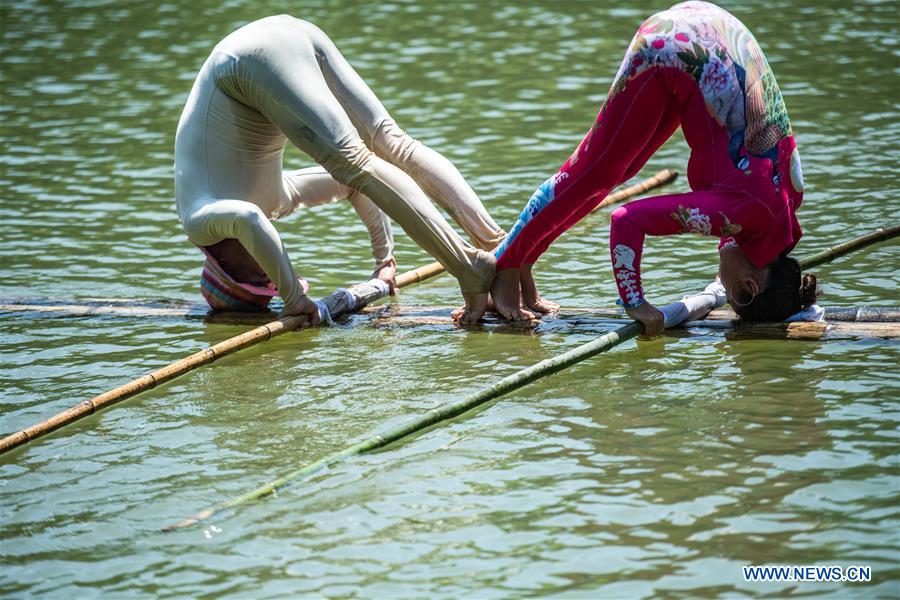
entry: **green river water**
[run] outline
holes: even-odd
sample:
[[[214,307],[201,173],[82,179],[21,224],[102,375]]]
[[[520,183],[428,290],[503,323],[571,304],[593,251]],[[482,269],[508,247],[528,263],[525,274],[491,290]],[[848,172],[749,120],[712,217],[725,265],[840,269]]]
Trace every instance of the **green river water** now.
[[[591,338],[597,332],[553,330],[540,335],[432,326],[374,328],[360,322],[288,335],[239,353],[0,457],[0,595],[6,598],[303,597],[423,598],[816,596],[900,598],[900,479],[898,417],[900,344],[887,340],[801,341],[735,339],[707,330],[623,346],[388,449],[349,461],[279,493],[190,529],[163,534],[159,527],[277,477],[365,435],[454,399]],[[592,122],[639,21],[667,3],[589,2],[208,1],[158,2],[3,0],[0,4],[0,202],[3,298],[172,300],[197,303],[201,256],[181,232],[174,209],[172,171],[175,126],[194,77],[213,45],[238,25],[282,11],[313,21],[328,33],[405,129],[455,162],[502,226],[509,227],[533,190],[561,165]],[[898,220],[898,14],[900,2],[779,1],[724,4],[754,31],[778,77],[799,140],[807,190],[800,216],[806,234],[795,252],[800,257]],[[57,317],[7,312],[0,316],[0,406],[3,434],[26,426],[247,327],[173,318]],[[317,297],[369,275],[368,237],[349,205],[339,204],[294,215],[277,226]],[[542,291],[565,306],[611,306],[616,296],[608,258],[608,210],[575,227],[555,244],[536,267]],[[825,305],[898,305],[899,246],[884,244],[818,269]],[[716,272],[716,242],[707,237],[649,239],[644,260],[646,287],[660,305],[702,288]],[[871,565],[872,583],[751,583],[743,580],[743,564]],[[460,300],[452,279],[444,276],[402,291],[403,305],[454,305]],[[686,166],[687,149],[678,132],[641,173]],[[431,261],[397,229],[400,271]],[[302,167],[311,161],[290,149],[285,162]],[[683,177],[667,190],[688,190]]]

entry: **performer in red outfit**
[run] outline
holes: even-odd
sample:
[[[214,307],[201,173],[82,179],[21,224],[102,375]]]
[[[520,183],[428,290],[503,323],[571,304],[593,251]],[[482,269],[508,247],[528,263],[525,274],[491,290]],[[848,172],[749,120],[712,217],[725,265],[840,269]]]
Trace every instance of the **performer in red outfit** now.
[[[622,303],[629,315],[645,324],[646,335],[653,336],[662,331],[663,315],[645,300],[640,275],[640,263],[645,235],[689,233],[720,236],[720,275],[734,309],[745,319],[782,320],[814,301],[815,278],[801,286],[799,264],[786,256],[802,235],[795,213],[802,201],[803,186],[800,162],[784,102],[770,69],[754,37],[732,14],[706,2],[685,2],[645,20],[632,41],[607,98],[591,130],[565,164],[536,191],[496,253],[498,274],[491,291],[498,312],[511,319],[534,317],[526,308],[539,312],[553,311],[554,305],[539,297],[530,276],[531,266],[557,237],[590,212],[614,187],[632,178],[680,125],[691,150],[687,176],[693,192],[633,201],[612,214],[610,247],[613,269]]]

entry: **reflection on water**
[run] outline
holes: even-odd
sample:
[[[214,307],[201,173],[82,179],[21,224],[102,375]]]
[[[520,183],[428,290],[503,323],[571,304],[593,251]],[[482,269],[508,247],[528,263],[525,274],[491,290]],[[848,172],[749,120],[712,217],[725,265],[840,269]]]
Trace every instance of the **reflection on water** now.
[[[884,341],[809,343],[694,336],[624,346],[403,444],[349,462],[203,527],[164,536],[157,528],[225,497],[241,493],[381,427],[401,421],[589,339],[585,332],[553,332],[535,336],[444,329],[347,327],[288,335],[233,356],[71,427],[0,461],[3,488],[0,586],[5,596],[166,595],[432,597],[554,595],[653,596],[777,595],[898,596],[897,343]],[[2,5],[1,134],[2,297],[195,299],[201,256],[186,241],[175,216],[170,173],[175,126],[195,73],[216,41],[244,22],[286,9],[273,2],[117,3],[78,1],[59,5],[35,1]],[[511,223],[534,188],[564,161],[592,121],[636,25],[658,5],[440,3],[294,3],[291,11],[322,26],[408,131],[445,153],[460,167],[502,226]],[[805,231],[800,256],[896,220],[898,192],[894,176],[898,125],[893,74],[897,3],[781,2],[758,7],[727,3],[755,32],[777,73],[799,139],[808,190],[801,213]],[[58,318],[0,315],[2,431],[10,432],[242,329],[232,325],[189,320]],[[331,206],[295,216],[278,225],[301,273],[320,294],[368,275],[366,234],[349,206]],[[546,294],[569,306],[609,306],[616,295],[606,260],[607,217],[596,215],[561,238],[537,267]],[[703,286],[715,271],[715,246],[708,240],[680,237],[649,240],[645,261],[646,282],[655,298],[674,298]],[[818,269],[830,303],[897,304],[897,246],[884,246]],[[870,586],[747,584],[739,574],[742,564],[871,564],[875,580]],[[401,303],[446,305],[458,301],[452,280],[442,278],[403,291]],[[687,148],[677,135],[644,169],[684,168]],[[401,268],[430,261],[398,233]],[[299,152],[288,150],[290,166],[309,164]]]

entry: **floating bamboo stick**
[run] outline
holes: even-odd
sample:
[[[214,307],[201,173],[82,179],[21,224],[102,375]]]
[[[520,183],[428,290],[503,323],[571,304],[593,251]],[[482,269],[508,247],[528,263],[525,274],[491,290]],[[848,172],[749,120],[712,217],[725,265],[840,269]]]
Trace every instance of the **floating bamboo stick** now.
[[[675,171],[670,169],[663,169],[651,177],[641,182],[614,192],[608,196],[595,207],[591,212],[595,212],[604,207],[619,203],[651,190],[668,184],[675,180],[679,174]]]
[[[900,224],[885,228],[880,228],[868,234],[847,241],[827,249],[800,262],[802,269],[809,269],[859,249],[866,247],[875,243],[882,242],[893,238],[900,234]]]
[[[761,338],[815,341],[829,341],[843,339],[875,338],[882,339],[900,339],[900,323],[892,322],[799,322],[783,323],[711,321],[691,321],[683,324],[684,328],[726,329],[725,336],[730,339],[749,339]]]
[[[444,272],[444,267],[439,263],[436,262],[414,269],[400,275],[396,279],[396,285],[400,288],[427,280]]]
[[[305,322],[304,317],[285,317],[214,345],[190,356],[81,403],[42,422],[5,437],[0,442],[0,455],[8,451],[113,404],[150,389],[203,365],[208,364],[223,356],[297,328]],[[628,187],[613,194],[617,202],[667,183],[677,177],[677,172],[664,170],[645,181]],[[442,273],[445,269],[436,262],[399,275],[396,279],[396,286],[400,288],[423,281]],[[322,299],[335,316],[348,311],[335,308],[345,299],[345,294],[337,293]],[[370,297],[357,296],[360,300],[354,310],[382,296],[378,295]]]
[[[34,313],[42,315],[59,315],[83,317],[94,316],[149,318],[169,318],[202,319],[207,317],[210,309],[205,305],[187,305],[157,306],[131,302],[127,303],[74,301],[55,301],[43,298],[33,298],[29,299],[5,299],[0,302],[0,313]],[[254,315],[256,319],[265,318],[271,321],[272,313],[240,313]]]
[[[1,454],[100,410],[171,380],[196,368],[239,350],[267,340],[297,328],[306,322],[305,317],[289,315],[208,347],[187,357],[78,404],[46,420],[7,436],[0,441]],[[383,296],[384,292],[372,285],[360,284],[349,288],[355,299],[355,306],[349,306],[347,294],[341,290],[322,299],[334,316],[356,309]],[[397,277],[398,288],[429,278],[435,274],[434,269],[417,269]]]
[[[717,309],[702,320],[683,323],[680,329],[724,331],[727,337],[734,339],[759,337],[775,339],[793,339],[826,341],[842,339],[863,339],[867,338],[894,339],[900,338],[900,308],[856,306],[852,307],[825,307],[824,323],[750,323],[739,321],[731,309]],[[205,307],[169,308],[130,306],[110,306],[114,311],[105,312],[103,306],[59,304],[51,305],[45,304],[0,304],[0,312],[33,312],[81,316],[100,316],[204,318],[211,322],[242,326],[265,323],[271,320],[271,315],[264,313],[204,313]],[[538,334],[576,329],[587,331],[608,330],[621,324],[626,316],[623,310],[611,308],[563,307],[558,314],[540,320],[512,324],[489,312],[482,324],[486,329],[506,333]],[[367,308],[358,311],[366,323],[378,328],[435,326],[446,327],[448,331],[457,327],[450,316],[451,306],[416,306],[390,304]],[[670,328],[666,333],[677,336],[684,334]],[[362,324],[358,318],[353,324]]]
[[[858,306],[847,307],[824,307],[824,321],[892,323],[900,321],[900,307]],[[449,319],[449,313],[455,306],[425,306],[390,304],[362,308],[358,313],[365,316],[370,315],[376,318],[389,319],[394,317],[427,318],[432,317]],[[575,307],[562,307],[557,315],[544,317],[549,323],[556,319],[578,319],[586,316],[602,318],[608,320],[620,320],[628,318],[624,310],[619,308]],[[729,321],[725,324],[730,326],[730,322],[739,318],[730,308],[724,307],[713,310],[705,317],[703,321]],[[507,321],[490,313],[484,319],[489,323],[498,323]],[[516,322],[522,324],[527,327],[528,322]]]
[[[546,359],[506,377],[479,391],[459,400],[428,411],[416,418],[400,425],[383,434],[371,437],[292,472],[241,496],[201,511],[193,516],[163,528],[168,531],[187,527],[212,516],[217,513],[269,495],[291,482],[327,467],[347,457],[379,448],[440,422],[457,416],[502,395],[610,349],[621,343],[638,335],[643,331],[643,325],[635,321],[616,330],[553,358]]]
[[[595,207],[591,212],[595,212],[601,208],[622,202],[651,190],[668,184],[675,180],[678,176],[678,172],[670,169],[663,169],[652,176],[642,181],[614,192],[608,196]],[[428,276],[436,275],[444,271],[443,267],[437,262],[422,267],[416,271],[423,270],[433,274]]]
[[[309,475],[338,462],[347,457],[385,446],[437,423],[457,416],[485,403],[522,387],[540,378],[557,372],[600,353],[605,352],[643,333],[644,325],[637,321],[633,321],[596,339],[550,359],[546,359],[506,377],[479,391],[459,400],[429,411],[384,433],[359,442],[299,469],[243,495],[207,508],[192,516],[163,528],[167,531],[188,527],[223,511],[269,495],[302,477]],[[834,247],[807,260],[800,262],[804,268],[837,258],[869,244],[870,234]],[[895,236],[896,232],[878,238],[882,240]]]

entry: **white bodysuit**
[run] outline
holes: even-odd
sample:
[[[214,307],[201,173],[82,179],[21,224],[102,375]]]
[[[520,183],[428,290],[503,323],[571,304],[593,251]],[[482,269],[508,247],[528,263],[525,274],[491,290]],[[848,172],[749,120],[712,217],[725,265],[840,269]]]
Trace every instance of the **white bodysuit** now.
[[[230,34],[216,46],[198,75],[179,122],[175,148],[175,187],[178,215],[191,242],[206,247],[227,238],[236,238],[273,280],[288,310],[303,296],[286,251],[271,221],[289,214],[298,208],[348,198],[365,223],[371,238],[377,267],[391,259],[393,243],[386,214],[401,225],[408,235],[458,279],[463,291],[487,291],[494,276],[494,261],[489,252],[505,237],[456,168],[444,157],[405,134],[325,34],[312,24],[283,14],[255,21]],[[311,156],[322,167],[295,171],[281,170],[286,139]],[[441,205],[472,239],[477,249],[461,239],[429,201],[428,196]]]

